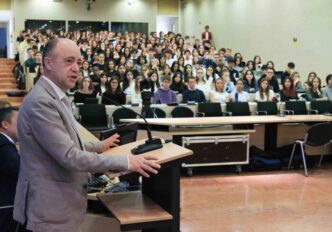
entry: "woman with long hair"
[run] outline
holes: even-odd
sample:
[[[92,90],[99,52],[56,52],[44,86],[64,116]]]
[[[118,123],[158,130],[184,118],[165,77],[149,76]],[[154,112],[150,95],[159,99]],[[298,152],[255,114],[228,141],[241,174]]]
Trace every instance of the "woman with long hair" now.
[[[256,93],[258,89],[258,85],[253,72],[252,70],[247,70],[244,74],[243,80],[244,84],[244,90],[249,93]]]
[[[209,93],[209,101],[212,102],[225,103],[229,101],[229,94],[225,91],[224,86],[224,81],[220,78],[219,78],[215,80],[214,86],[214,90],[211,90]]]
[[[188,88],[186,84],[183,83],[183,81],[182,74],[179,72],[177,72],[173,74],[172,83],[170,87],[170,89],[171,89],[176,92],[180,94],[181,94]]]
[[[114,76],[113,76],[108,83],[106,92],[103,93],[102,98],[102,104],[109,105],[114,105],[114,103],[107,99],[111,99],[119,104],[125,104],[126,100],[126,96],[122,90],[121,90],[118,77]]]
[[[97,96],[97,91],[95,91],[92,81],[90,77],[84,77],[80,83],[76,92],[75,90],[74,98],[74,102],[77,103],[84,103],[85,99],[88,98],[96,98]]]
[[[255,96],[255,100],[258,102],[268,101],[272,101],[275,97],[273,90],[270,89],[270,85],[268,80],[265,78],[264,78],[260,80],[259,89],[260,90],[256,92]]]
[[[321,90],[321,79],[318,77],[314,77],[311,83],[311,84],[310,88],[306,90],[306,100],[309,101],[313,101],[315,100],[324,98],[324,97]]]
[[[286,76],[283,81],[282,84],[283,87],[281,91],[280,92],[280,101],[296,100],[298,99],[298,97],[295,89],[294,84],[291,78],[287,76]]]

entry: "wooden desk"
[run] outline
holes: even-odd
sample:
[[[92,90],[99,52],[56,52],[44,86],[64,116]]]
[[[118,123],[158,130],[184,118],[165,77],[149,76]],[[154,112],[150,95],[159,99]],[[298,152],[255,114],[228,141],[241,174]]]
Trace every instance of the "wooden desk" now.
[[[332,117],[323,115],[291,115],[282,117],[271,115],[273,116],[241,116],[219,117],[208,117],[184,118],[178,118],[156,119],[147,119],[148,123],[152,125],[157,125],[161,130],[165,130],[171,132],[175,129],[177,130],[179,135],[181,132],[181,128],[188,126],[197,126],[220,125],[226,125],[249,124],[264,124],[265,131],[264,134],[264,149],[268,150],[276,148],[277,144],[277,128],[278,124],[293,123],[304,123],[325,122],[332,121]],[[144,121],[141,119],[121,119],[122,122],[138,122],[144,125]]]

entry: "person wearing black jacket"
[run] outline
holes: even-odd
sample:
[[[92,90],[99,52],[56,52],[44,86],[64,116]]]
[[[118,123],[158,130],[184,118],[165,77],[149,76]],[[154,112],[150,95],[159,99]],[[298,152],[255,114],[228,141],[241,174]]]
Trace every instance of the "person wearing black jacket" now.
[[[20,163],[20,157],[17,149],[15,144],[17,140],[17,130],[16,126],[17,116],[17,111],[8,105],[0,108],[0,186],[1,184],[0,193],[0,227],[2,232],[11,232],[16,230],[17,224],[13,219],[13,207],[19,171]]]
[[[172,83],[170,87],[170,89],[180,94],[181,94],[188,88],[186,84],[183,83],[182,74],[179,72],[177,72],[173,74]]]
[[[266,70],[266,76],[264,73],[259,80],[259,84],[260,82],[263,78],[265,78],[269,81],[270,87],[274,92],[275,93],[279,93],[280,91],[279,84],[275,77],[274,76],[274,69],[270,67],[267,67]]]
[[[126,96],[122,90],[119,84],[119,80],[117,77],[113,76],[108,83],[107,89],[106,92],[103,93],[102,98],[102,104],[110,105],[114,105],[114,103],[107,99],[111,99],[121,105],[126,103]]]

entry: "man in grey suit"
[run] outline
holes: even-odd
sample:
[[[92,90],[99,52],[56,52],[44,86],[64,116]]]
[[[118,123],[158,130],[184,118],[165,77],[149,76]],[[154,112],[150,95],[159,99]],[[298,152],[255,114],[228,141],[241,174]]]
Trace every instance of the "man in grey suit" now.
[[[19,111],[18,124],[18,131],[21,153],[21,164],[15,199],[14,212],[14,219],[21,223],[26,229],[36,232],[54,231],[69,232],[77,231],[85,216],[87,200],[86,195],[86,185],[88,181],[88,172],[105,172],[111,170],[128,170],[137,172],[144,176],[149,177],[148,172],[156,174],[160,166],[155,163],[156,158],[151,156],[134,156],[130,154],[113,156],[105,155],[101,153],[118,141],[118,135],[97,143],[83,143],[76,126],[75,120],[71,111],[69,101],[65,93],[74,86],[79,77],[79,69],[82,62],[80,51],[76,44],[69,39],[57,39],[50,40],[44,50],[43,61],[45,76],[41,77],[35,86],[25,99]]]

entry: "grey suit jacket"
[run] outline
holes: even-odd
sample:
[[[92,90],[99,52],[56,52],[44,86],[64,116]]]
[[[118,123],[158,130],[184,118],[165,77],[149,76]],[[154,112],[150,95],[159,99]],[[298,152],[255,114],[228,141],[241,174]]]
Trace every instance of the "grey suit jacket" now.
[[[50,84],[42,78],[25,98],[18,115],[18,131],[21,154],[21,163],[18,183],[16,191],[14,210],[14,219],[22,223],[27,222],[27,229],[35,231],[66,231],[70,232],[77,231],[84,218],[86,210],[86,186],[88,179],[88,172],[104,172],[110,170],[124,170],[128,169],[127,155],[109,156],[102,154],[96,154],[101,152],[101,143],[84,143],[86,151],[83,151],[82,141],[78,138],[78,132],[62,103]]]

